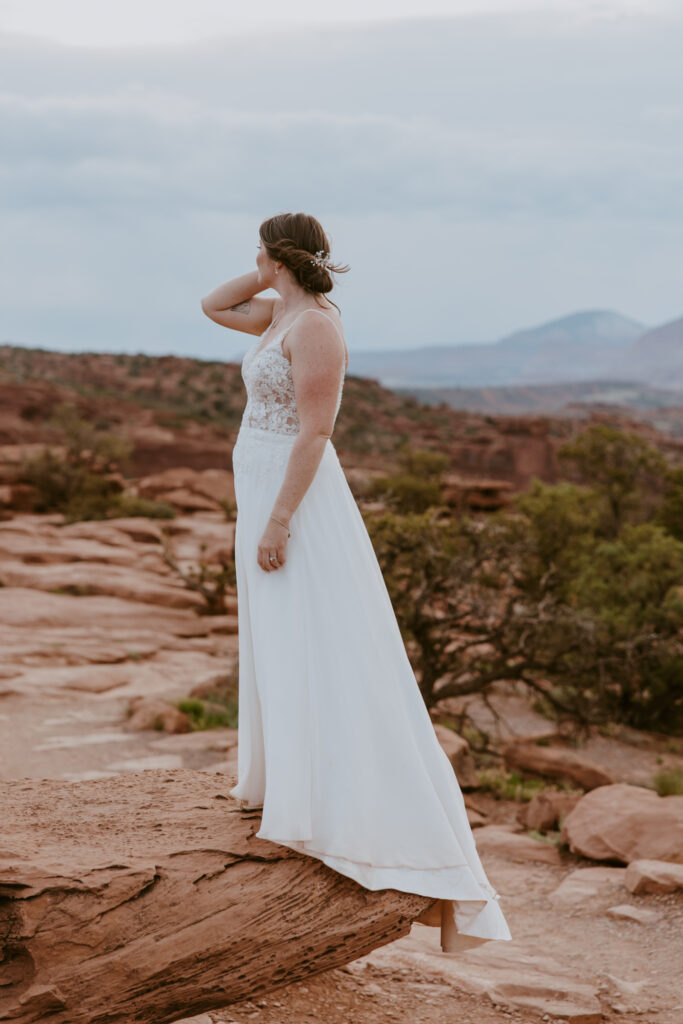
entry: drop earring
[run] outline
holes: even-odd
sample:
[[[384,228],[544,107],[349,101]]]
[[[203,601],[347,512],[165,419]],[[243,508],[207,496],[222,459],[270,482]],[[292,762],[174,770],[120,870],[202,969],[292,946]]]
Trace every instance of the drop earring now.
[[[278,272],[278,268],[279,267],[275,266],[275,270],[274,271],[276,275]]]

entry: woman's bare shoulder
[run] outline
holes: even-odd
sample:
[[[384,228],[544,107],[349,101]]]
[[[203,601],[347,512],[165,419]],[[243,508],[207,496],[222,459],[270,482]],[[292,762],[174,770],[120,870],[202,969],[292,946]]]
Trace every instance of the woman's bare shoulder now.
[[[332,323],[343,344],[345,352],[345,371],[348,367],[349,361],[349,353],[344,334],[341,316],[335,305],[330,304],[323,306],[318,304],[307,308],[304,312],[314,312],[323,313]],[[285,355],[291,361],[291,351],[287,349],[287,342],[290,336],[290,331],[283,341],[282,349]]]

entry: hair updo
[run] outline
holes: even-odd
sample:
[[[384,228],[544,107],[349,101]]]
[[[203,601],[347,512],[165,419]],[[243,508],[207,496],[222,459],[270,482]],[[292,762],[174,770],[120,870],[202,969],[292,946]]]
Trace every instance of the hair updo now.
[[[326,267],[312,262],[316,253],[322,250],[326,254],[330,254],[330,243],[319,221],[311,215],[300,213],[280,213],[263,221],[259,229],[259,236],[271,259],[280,261],[291,271],[296,281],[303,289],[316,297],[320,294],[329,292],[335,287],[331,273],[345,273],[350,269],[348,265],[338,265],[330,262]]]

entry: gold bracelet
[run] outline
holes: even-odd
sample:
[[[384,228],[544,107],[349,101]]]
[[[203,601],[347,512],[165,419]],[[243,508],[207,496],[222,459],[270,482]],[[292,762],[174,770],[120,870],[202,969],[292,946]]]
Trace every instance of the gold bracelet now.
[[[285,523],[278,519],[273,515],[271,515],[270,519],[273,519],[281,525],[288,529],[288,537],[292,536],[288,526]]]

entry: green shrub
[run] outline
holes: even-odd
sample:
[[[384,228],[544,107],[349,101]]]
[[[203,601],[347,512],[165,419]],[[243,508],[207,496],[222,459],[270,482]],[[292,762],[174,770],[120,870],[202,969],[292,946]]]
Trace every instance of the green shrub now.
[[[187,569],[181,568],[173,552],[170,539],[167,534],[162,540],[163,556],[165,562],[179,577],[188,589],[195,591],[202,597],[205,603],[199,610],[199,614],[208,615],[223,615],[227,613],[226,599],[229,592],[236,587],[236,567],[234,553],[234,538],[231,552],[226,559],[221,559],[218,567],[208,564],[204,557],[206,542],[200,543],[200,557],[197,564]]]
[[[441,488],[438,482],[406,474],[399,474],[392,476],[375,477],[367,489],[367,496],[372,499],[381,499],[393,508],[400,512],[422,512],[433,506],[438,505],[441,500]]]
[[[161,518],[173,518],[177,512],[168,504],[125,494],[119,468],[129,460],[130,444],[124,437],[99,431],[91,422],[81,419],[73,405],[64,403],[57,408],[51,424],[62,435],[64,455],[48,447],[38,456],[24,460],[21,476],[22,482],[32,485],[36,492],[35,511],[40,512],[62,512],[68,522],[83,520],[98,520],[122,516],[139,516]]]
[[[42,454],[24,462],[21,481],[31,484],[36,490],[35,511],[43,513],[62,512],[67,522],[86,520],[97,520],[125,516],[141,516],[153,518],[173,518],[176,514],[175,508],[167,503],[128,495],[122,492],[120,480],[115,476],[92,472],[82,465],[61,457],[50,449],[46,449]]]
[[[547,781],[540,779],[533,779],[525,778],[514,772],[510,773],[489,769],[478,772],[479,789],[490,792],[498,799],[507,799],[528,802],[540,792],[549,788]]]
[[[675,735],[683,728],[683,544],[656,523],[624,523],[618,536],[606,539],[594,491],[565,483],[550,487],[537,481],[513,508],[475,520],[442,515],[436,507],[419,514],[363,513],[420,688],[428,708],[444,699],[485,692],[496,680],[520,680],[533,692],[535,709],[552,721],[599,725],[614,722]]]
[[[166,502],[124,494],[117,495],[111,506],[110,517],[138,517],[171,519],[176,517],[177,513],[175,507]]]
[[[368,497],[381,499],[391,508],[400,513],[422,513],[432,507],[442,505],[443,488],[442,477],[449,464],[449,458],[442,453],[424,449],[413,448],[409,443],[402,443],[399,449],[400,469],[395,473],[375,478],[369,486]]]
[[[679,768],[672,768],[670,769],[663,769],[659,771],[654,775],[653,780],[654,785],[657,792],[660,796],[683,795],[683,769]]]
[[[237,701],[231,697],[222,698],[218,696],[209,703],[197,698],[188,698],[178,701],[176,705],[180,711],[188,715],[193,731],[205,730],[216,728],[237,728],[238,718],[238,708]]]
[[[662,505],[659,508],[655,521],[677,539],[683,542],[683,467],[671,471],[667,477]]]
[[[642,522],[650,519],[660,503],[668,469],[666,461],[660,451],[634,432],[628,432],[607,424],[592,424],[571,441],[558,448],[558,456],[566,467],[573,467],[581,480],[596,490],[600,496],[603,509],[603,528],[605,535],[615,537],[626,522]]]

